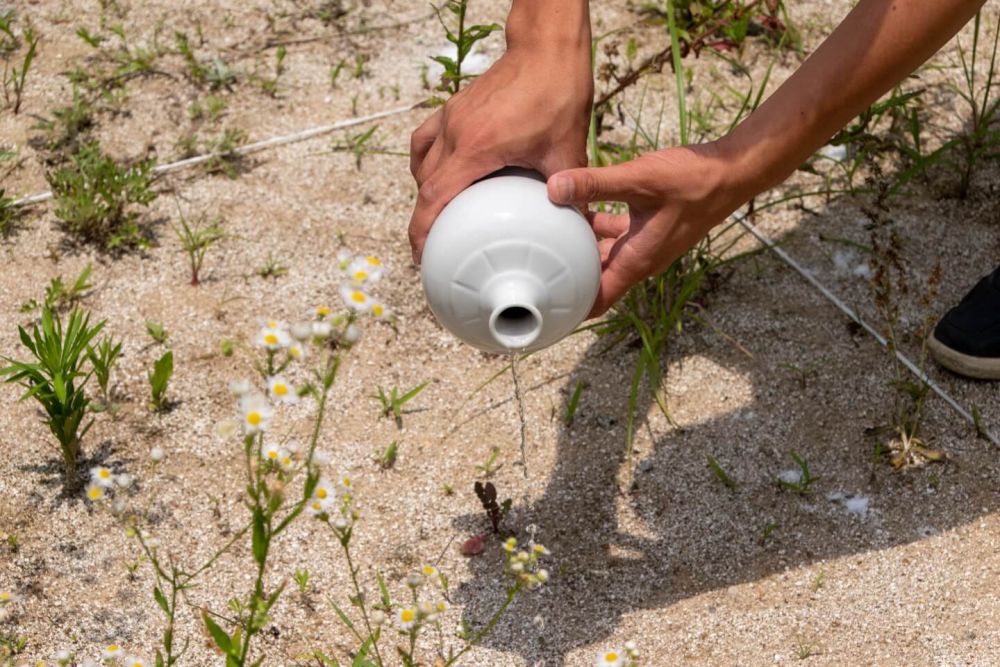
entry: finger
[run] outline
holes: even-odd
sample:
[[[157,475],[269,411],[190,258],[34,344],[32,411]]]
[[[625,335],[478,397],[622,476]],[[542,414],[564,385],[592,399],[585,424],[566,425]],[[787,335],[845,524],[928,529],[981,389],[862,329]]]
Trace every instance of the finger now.
[[[637,254],[631,244],[632,234],[628,233],[613,243],[606,241],[611,246],[603,263],[600,285],[597,296],[588,317],[591,318],[600,316],[608,310],[636,284],[647,276],[645,264]]]
[[[440,163],[444,154],[445,141],[439,137],[433,143],[414,175],[418,187],[422,186],[425,181],[433,174],[437,171],[438,164]]]
[[[553,174],[547,181],[549,199],[558,205],[584,204],[599,201],[626,201],[643,192],[642,182],[646,172],[633,161],[607,167],[571,169]]]
[[[630,217],[628,213],[618,214],[603,212],[592,212],[587,216],[595,233],[598,237],[616,239],[628,231]]]
[[[443,122],[443,108],[440,108],[429,117],[412,133],[410,143],[410,171],[415,178],[425,157],[439,135]]]
[[[477,180],[501,168],[504,164],[493,160],[486,162],[478,160],[474,161],[453,155],[429,176],[420,187],[409,227],[409,236],[414,263],[419,264],[427,235],[434,221],[446,205],[462,190]]]

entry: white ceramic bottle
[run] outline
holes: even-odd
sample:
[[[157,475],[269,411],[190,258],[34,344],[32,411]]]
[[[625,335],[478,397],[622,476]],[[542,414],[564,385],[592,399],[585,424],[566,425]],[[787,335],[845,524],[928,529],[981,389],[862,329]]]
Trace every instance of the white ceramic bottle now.
[[[575,208],[553,204],[548,198],[544,179],[534,171],[508,168],[476,183],[460,193],[444,209],[431,228],[422,254],[421,275],[426,297],[436,318],[458,338],[486,352],[532,351],[548,347],[574,330],[588,314],[596,297],[600,278],[600,260],[595,237],[587,221]]]

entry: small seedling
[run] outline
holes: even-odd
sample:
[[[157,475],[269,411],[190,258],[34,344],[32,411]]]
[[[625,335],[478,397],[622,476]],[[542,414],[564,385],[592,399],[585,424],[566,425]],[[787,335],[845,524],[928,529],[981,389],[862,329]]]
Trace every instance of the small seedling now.
[[[128,167],[117,164],[113,159],[103,154],[95,142],[82,145],[71,158],[72,165],[49,173],[48,177],[56,204],[55,213],[69,232],[83,241],[96,243],[109,250],[125,247],[146,246],[148,242],[135,212],[129,209],[134,205],[146,206],[156,198],[156,193],[151,189],[153,160],[146,160]]]
[[[775,530],[777,530],[780,526],[780,524],[774,523],[768,523],[764,528],[758,541],[762,547],[771,537]]]
[[[13,24],[14,12],[0,12],[0,40],[4,47],[14,47],[0,49],[0,55],[3,59],[3,75],[2,82],[5,105],[12,110],[15,115],[19,113],[27,76],[36,54],[39,37],[30,26],[24,29],[19,36],[15,34]],[[26,45],[25,52],[18,63],[11,63],[11,53],[20,44]]]
[[[376,125],[361,133],[351,136],[345,143],[335,142],[332,147],[333,152],[345,152],[349,151],[353,153],[355,157],[355,163],[357,171],[361,169],[362,161],[363,156],[368,152],[374,152],[367,148],[367,144],[379,127]]]
[[[193,287],[199,285],[200,279],[200,273],[206,253],[211,246],[227,237],[222,228],[222,217],[208,218],[203,216],[192,222],[188,221],[179,209],[180,224],[174,228],[176,234],[184,251],[188,257],[191,276],[190,283]]]
[[[172,351],[167,351],[160,359],[155,362],[153,371],[149,375],[149,381],[151,389],[151,408],[155,411],[162,411],[169,405],[166,396],[168,385],[173,373],[173,356]]]
[[[86,296],[86,292],[94,286],[88,282],[92,271],[92,265],[88,264],[81,272],[72,285],[67,287],[60,275],[52,279],[46,288],[43,303],[39,304],[36,300],[32,299],[21,305],[20,311],[25,313],[37,310],[52,310],[62,312],[72,309]]]
[[[477,43],[483,40],[494,32],[502,30],[502,26],[496,23],[465,26],[468,0],[448,0],[443,8],[453,16],[454,26],[450,26],[446,23],[441,8],[435,7],[436,15],[445,32],[446,39],[456,47],[455,57],[440,55],[431,57],[443,67],[440,84],[436,89],[451,95],[457,94],[463,81],[468,80],[471,76],[462,72],[462,65]]]
[[[161,345],[165,345],[169,335],[164,326],[163,323],[153,320],[146,320],[146,330],[148,335],[152,338],[154,342]]]
[[[272,97],[276,97],[278,90],[280,80],[285,71],[284,61],[287,54],[287,48],[284,45],[277,47],[274,73],[273,78],[262,76],[255,77],[259,86],[264,93]]]
[[[20,341],[35,360],[21,361],[3,357],[9,365],[0,369],[0,375],[7,376],[6,382],[21,384],[26,390],[21,399],[34,398],[43,408],[46,414],[45,422],[58,442],[63,455],[67,487],[72,488],[76,481],[76,468],[81,449],[81,441],[93,423],[81,425],[90,407],[90,401],[85,392],[85,386],[93,373],[83,369],[87,349],[92,339],[103,329],[105,322],[90,326],[90,315],[77,310],[70,313],[65,327],[58,315],[46,309],[30,335],[23,327],[19,327]]]
[[[282,264],[274,255],[270,254],[264,264],[257,268],[256,272],[259,277],[266,279],[276,279],[288,273],[288,267]]]
[[[309,584],[310,574],[308,570],[303,568],[295,570],[292,577],[299,591],[300,595],[305,596],[309,589]]]
[[[572,425],[578,406],[585,385],[582,381],[578,381],[575,386],[574,390],[567,405],[563,421],[566,426]]]
[[[810,471],[807,461],[797,453],[793,451],[789,454],[799,468],[799,477],[797,481],[793,481],[782,479],[778,480],[780,485],[784,488],[802,495],[808,493],[810,485],[819,478],[813,476]]]
[[[372,396],[381,403],[382,410],[381,415],[385,419],[391,416],[395,419],[397,426],[401,426],[403,411],[403,406],[418,395],[429,383],[425,381],[401,395],[396,387],[392,387],[388,393],[380,386],[377,387],[377,394]]]
[[[236,178],[242,165],[243,157],[235,151],[247,141],[247,135],[243,130],[232,128],[225,128],[222,133],[216,137],[206,139],[202,144],[202,150],[213,156],[205,164],[206,173],[211,174],[221,173],[232,179]]]
[[[373,458],[382,470],[387,470],[393,468],[397,459],[398,447],[397,441],[394,440],[386,447],[382,450],[376,452]]]
[[[737,484],[733,478],[725,471],[713,456],[709,455],[707,457],[707,462],[709,467],[719,481],[727,488],[732,490],[736,488]]]
[[[9,533],[11,534],[7,534],[5,540],[9,549],[11,553],[18,553],[20,547],[17,535],[13,533]]]
[[[451,496],[455,494],[454,488],[451,484],[447,483],[442,483],[442,491],[445,496]]]
[[[46,150],[53,151],[66,151],[73,153],[77,151],[80,139],[94,126],[94,110],[91,104],[80,94],[79,86],[73,85],[73,101],[69,106],[57,108],[51,111],[51,118],[43,118],[34,125],[35,129],[42,130],[46,135],[40,142]]]
[[[817,573],[811,585],[812,592],[817,592],[824,586],[826,577],[825,571],[821,570],[821,571]]]
[[[231,357],[234,352],[234,344],[232,340],[225,339],[220,342],[220,350],[221,354],[225,357]]]
[[[346,64],[346,59],[342,59],[335,65],[330,67],[329,73],[329,77],[331,88],[336,88],[339,77]]]
[[[483,464],[479,464],[475,467],[486,477],[490,477],[498,471],[503,465],[502,463],[498,463],[500,452],[500,448],[496,446],[492,446]]]
[[[109,407],[111,403],[111,395],[110,378],[111,372],[122,352],[122,342],[115,343],[111,336],[105,336],[96,347],[88,346],[87,355],[93,369],[94,375],[97,380],[102,392],[102,407]]]
[[[500,523],[509,511],[512,504],[512,500],[508,498],[498,505],[497,500],[497,491],[493,483],[487,482],[485,485],[477,480],[474,484],[474,490],[488,517],[491,523],[492,529],[494,534],[500,534]]]

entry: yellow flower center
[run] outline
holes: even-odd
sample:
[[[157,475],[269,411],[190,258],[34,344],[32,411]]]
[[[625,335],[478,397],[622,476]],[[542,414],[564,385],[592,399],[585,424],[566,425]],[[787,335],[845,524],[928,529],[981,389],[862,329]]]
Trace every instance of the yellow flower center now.
[[[88,497],[93,500],[101,498],[104,492],[98,487],[92,487],[88,492]]]
[[[106,650],[110,653],[118,652],[121,648],[119,646],[115,644],[110,644],[112,645],[107,646]]]
[[[275,384],[273,390],[276,395],[281,396],[285,396],[288,392],[288,387],[284,384],[279,383]]]
[[[350,479],[346,477],[342,479],[342,485],[346,487],[350,487],[351,485],[351,481]]]
[[[11,595],[10,592],[6,591],[0,591],[0,602],[7,602],[11,599]]]
[[[613,652],[608,652],[605,657],[605,661],[611,663],[617,661],[619,657],[617,653]]]
[[[316,494],[317,498],[322,499],[320,500],[327,498],[328,494],[325,488],[321,487],[317,489]]]
[[[423,574],[426,576],[431,576],[435,574],[435,569],[431,566],[424,566],[423,570]]]
[[[289,349],[289,355],[294,359],[298,360],[302,357],[303,353],[302,348],[296,345]]]
[[[269,333],[264,336],[264,342],[268,345],[277,345],[279,341],[278,336],[272,333]]]
[[[354,291],[351,295],[352,300],[357,303],[363,303],[366,301],[366,297],[364,293],[360,291]]]
[[[272,460],[276,460],[278,457],[278,452],[274,450],[272,450],[267,452],[267,455],[268,459]]]
[[[278,328],[278,322],[274,321],[268,321],[267,324],[267,328],[274,329]]]
[[[404,623],[408,623],[413,621],[415,617],[414,611],[410,609],[404,609],[401,613],[401,619]]]
[[[323,508],[322,507],[321,503],[317,502],[313,502],[311,506],[314,511],[319,511]]]
[[[382,265],[381,261],[377,258],[373,256],[369,256],[365,259],[370,265],[375,266],[380,266]]]
[[[354,279],[358,281],[365,281],[368,277],[368,273],[362,270],[354,272]]]
[[[256,411],[252,411],[247,414],[246,419],[249,424],[253,426],[257,426],[260,425],[263,419],[261,414]]]
[[[376,304],[372,309],[373,314],[377,317],[381,317],[384,311],[384,309],[382,305],[378,304]]]
[[[109,469],[103,468],[104,469],[100,469],[98,474],[100,478],[104,479],[108,479],[111,477],[111,473]]]
[[[330,314],[331,310],[328,306],[321,306],[316,309],[317,315],[322,316],[326,316]]]

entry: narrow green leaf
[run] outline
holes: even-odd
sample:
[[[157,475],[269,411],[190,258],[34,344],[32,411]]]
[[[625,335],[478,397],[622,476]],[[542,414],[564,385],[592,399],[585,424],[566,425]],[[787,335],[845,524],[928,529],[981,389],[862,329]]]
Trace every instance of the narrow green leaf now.
[[[231,640],[228,634],[216,623],[212,619],[205,611],[202,616],[207,629],[218,647],[227,655],[231,655],[233,647]]]

